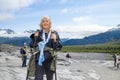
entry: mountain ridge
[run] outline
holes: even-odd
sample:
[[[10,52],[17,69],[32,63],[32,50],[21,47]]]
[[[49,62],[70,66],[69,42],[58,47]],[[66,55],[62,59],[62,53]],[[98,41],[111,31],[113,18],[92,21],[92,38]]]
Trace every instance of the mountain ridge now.
[[[85,37],[81,39],[69,39],[65,38],[61,39],[61,41],[64,46],[71,45],[84,45],[95,44],[104,43],[114,40],[120,39],[120,35],[119,37],[120,33],[120,27],[116,27],[118,28],[113,28],[105,32],[94,35],[93,35],[86,37]],[[24,31],[24,35],[28,35],[28,36],[14,37],[16,36],[12,37],[0,37],[0,43],[3,44],[1,43],[8,44],[12,44],[18,46],[24,46],[22,45],[26,42],[28,45],[30,42],[30,40],[29,35],[35,32],[32,30],[26,30],[28,31]]]
[[[94,35],[88,36],[89,37],[85,37],[82,39],[71,39],[63,43],[63,45],[66,45],[64,46],[69,45],[85,45],[92,44],[105,43],[113,40],[120,39],[120,28],[118,27],[119,28],[114,28],[109,30],[105,32]]]
[[[0,36],[3,37],[27,37],[31,35],[31,34],[35,32],[34,30],[26,30],[22,32],[15,32],[14,30],[10,29],[0,29]]]

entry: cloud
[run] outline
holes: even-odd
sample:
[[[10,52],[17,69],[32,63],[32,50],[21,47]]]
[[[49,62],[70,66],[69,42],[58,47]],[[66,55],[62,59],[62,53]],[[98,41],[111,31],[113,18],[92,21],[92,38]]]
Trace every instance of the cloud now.
[[[107,31],[109,29],[114,28],[112,26],[110,27],[106,26],[102,26],[97,24],[95,25],[83,25],[81,26],[82,25],[78,26],[73,25],[75,26],[69,25],[59,25],[56,27],[53,28],[57,31],[58,31],[59,34],[61,38],[82,38],[88,36],[93,35]]]
[[[65,14],[68,13],[68,9],[66,8],[65,8],[61,10],[61,13]]]
[[[76,17],[72,19],[74,20],[72,21],[76,22],[89,21],[90,19],[90,17]]]
[[[31,5],[37,1],[38,0],[0,0],[0,21],[5,21],[6,20],[15,18],[15,11],[20,10],[22,8],[27,7]]]
[[[80,17],[75,17],[73,18],[73,22],[83,25],[90,24],[97,24],[97,20],[91,16],[82,16]]]
[[[14,15],[12,14],[4,13],[0,13],[0,21],[4,21],[9,19],[13,19],[14,17]]]
[[[66,3],[70,0],[60,0],[60,3]]]
[[[99,31],[97,32],[101,31],[105,31],[112,28],[112,26],[103,26],[96,24],[92,24],[94,25],[76,25],[78,26],[74,25],[75,26],[71,25],[59,25],[56,27],[54,28],[60,31],[61,33],[61,31],[66,32],[74,32],[87,31]]]
[[[9,0],[0,0],[0,10],[4,11],[11,10],[18,10],[24,7],[27,7],[35,2],[37,0],[11,0],[13,1]]]

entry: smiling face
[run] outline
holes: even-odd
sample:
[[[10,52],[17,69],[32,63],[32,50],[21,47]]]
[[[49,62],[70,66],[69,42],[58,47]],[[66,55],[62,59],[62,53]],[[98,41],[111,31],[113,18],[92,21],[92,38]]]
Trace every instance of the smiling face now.
[[[42,29],[50,29],[51,27],[51,22],[49,18],[45,17],[43,17],[41,21],[41,24],[40,25]]]

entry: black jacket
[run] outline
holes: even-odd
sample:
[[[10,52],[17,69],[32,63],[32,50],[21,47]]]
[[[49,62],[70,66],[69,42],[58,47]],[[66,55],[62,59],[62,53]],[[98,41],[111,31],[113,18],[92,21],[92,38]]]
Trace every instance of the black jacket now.
[[[56,42],[52,42],[54,41],[51,39],[47,42],[49,43],[46,43],[46,46],[52,48],[57,51],[60,50],[61,50],[62,46],[60,40],[58,33],[56,31],[52,31],[53,34],[54,32],[57,36]],[[42,37],[42,29],[41,31],[39,30],[38,29],[39,35],[40,36],[34,37],[34,34],[33,34],[30,36],[31,40],[30,47],[32,48],[37,47],[39,42],[43,40]],[[46,32],[45,34],[46,38],[48,35]]]

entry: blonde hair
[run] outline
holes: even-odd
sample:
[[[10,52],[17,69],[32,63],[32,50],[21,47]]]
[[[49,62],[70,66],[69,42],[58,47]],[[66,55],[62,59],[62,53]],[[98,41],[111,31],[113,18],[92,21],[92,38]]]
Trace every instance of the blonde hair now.
[[[41,20],[39,25],[41,30],[43,28],[42,23],[43,20],[46,19],[50,22],[50,29],[51,27],[51,20],[49,16],[43,16]]]

